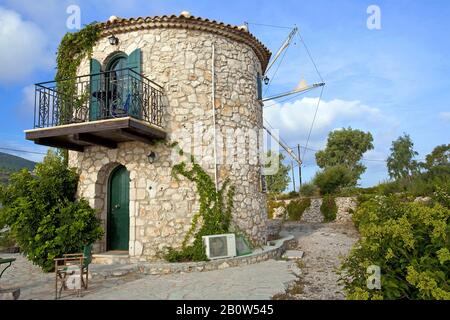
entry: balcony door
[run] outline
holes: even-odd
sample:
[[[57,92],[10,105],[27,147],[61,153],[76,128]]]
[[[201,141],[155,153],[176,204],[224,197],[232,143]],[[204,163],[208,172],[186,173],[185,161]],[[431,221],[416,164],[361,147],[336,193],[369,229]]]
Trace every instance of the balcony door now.
[[[105,90],[107,94],[106,97],[106,108],[108,113],[108,117],[119,117],[128,115],[128,110],[130,105],[131,99],[129,80],[129,74],[127,69],[127,56],[123,53],[112,58],[108,65],[105,75]]]
[[[89,112],[89,121],[112,118],[129,115],[141,119],[142,117],[142,101],[143,95],[141,69],[141,49],[138,48],[128,55],[122,52],[118,52],[111,56],[106,62],[105,70],[102,71],[102,66],[100,62],[91,58],[91,69],[90,86],[91,98]]]

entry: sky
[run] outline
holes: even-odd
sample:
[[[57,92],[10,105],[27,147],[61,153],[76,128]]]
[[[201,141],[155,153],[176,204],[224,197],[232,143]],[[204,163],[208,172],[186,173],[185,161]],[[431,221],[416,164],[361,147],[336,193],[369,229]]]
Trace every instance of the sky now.
[[[264,97],[291,90],[303,79],[309,84],[321,81],[305,48],[305,43],[326,85],[314,120],[321,90],[317,89],[304,95],[292,96],[287,100],[269,101],[264,109],[264,116],[271,126],[278,129],[282,139],[291,147],[301,145],[303,181],[309,181],[318,169],[314,159],[315,150],[324,149],[329,131],[349,127],[371,132],[374,138],[374,150],[365,153],[363,163],[368,167],[360,182],[361,186],[370,186],[387,179],[386,161],[392,141],[404,133],[410,134],[421,161],[437,145],[450,143],[450,21],[450,2],[446,0],[379,0],[249,1],[207,1],[203,0],[179,1],[100,0],[96,1],[16,0],[0,0],[0,127],[0,152],[7,152],[40,162],[47,148],[25,140],[23,130],[32,128],[34,109],[34,83],[53,79],[55,72],[55,54],[62,35],[70,31],[65,24],[70,15],[66,11],[70,5],[79,5],[81,12],[81,24],[87,24],[93,21],[105,21],[112,15],[123,17],[149,16],[180,13],[186,9],[193,15],[238,25],[248,22],[250,31],[275,53],[295,25],[300,31],[285,54],[269,72],[271,84],[263,88]],[[367,12],[370,5],[376,5],[380,11],[380,28],[370,30],[367,24],[374,12]],[[2,148],[31,151],[29,153],[8,151]]]

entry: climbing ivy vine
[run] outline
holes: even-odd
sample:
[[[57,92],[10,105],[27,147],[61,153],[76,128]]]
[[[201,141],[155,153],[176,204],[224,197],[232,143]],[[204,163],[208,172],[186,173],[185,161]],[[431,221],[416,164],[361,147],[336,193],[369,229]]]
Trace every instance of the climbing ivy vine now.
[[[93,47],[100,37],[100,29],[98,23],[91,23],[77,32],[65,34],[58,48],[57,55],[57,72],[55,78],[57,82],[57,89],[60,107],[59,121],[62,125],[71,117],[75,108],[85,105],[89,96],[86,92],[78,93],[76,82],[77,70],[80,64],[83,59],[92,55]],[[63,149],[62,153],[67,164],[67,151]]]
[[[176,250],[172,248],[168,248],[168,252],[164,255],[165,259],[171,262],[188,261],[203,261],[207,260],[203,243],[202,236],[229,233],[232,218],[233,198],[235,191],[234,186],[231,186],[228,179],[222,184],[221,189],[216,190],[215,183],[208,173],[196,162],[192,155],[188,163],[182,162],[176,165],[172,169],[172,174],[177,181],[181,175],[182,176],[195,183],[199,198],[200,206],[199,210],[193,217],[190,228],[183,241],[181,250]],[[181,156],[185,153],[180,149],[179,152]],[[194,239],[190,246],[189,242]]]

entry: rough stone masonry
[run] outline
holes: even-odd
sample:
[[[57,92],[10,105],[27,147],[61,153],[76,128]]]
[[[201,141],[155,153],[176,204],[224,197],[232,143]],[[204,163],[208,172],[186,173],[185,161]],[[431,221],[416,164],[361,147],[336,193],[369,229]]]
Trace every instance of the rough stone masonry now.
[[[141,48],[142,74],[164,88],[165,102],[163,113],[163,127],[168,136],[167,141],[176,141],[188,146],[189,151],[203,149],[200,163],[213,177],[214,167],[212,142],[213,137],[208,133],[212,131],[212,45],[215,45],[215,84],[216,130],[225,136],[227,131],[233,132],[236,139],[244,137],[244,141],[236,141],[232,150],[224,150],[220,155],[218,169],[219,185],[228,177],[236,188],[234,201],[233,220],[257,244],[263,244],[266,239],[266,198],[261,189],[261,161],[249,161],[248,146],[257,142],[250,136],[244,135],[246,131],[257,131],[262,129],[262,105],[257,96],[257,75],[262,74],[271,53],[246,30],[197,18],[181,16],[131,19],[121,19],[103,24],[104,34],[94,47],[92,57],[106,66],[110,57],[117,52],[129,54],[137,48]],[[123,142],[115,150],[97,146],[86,147],[84,152],[71,151],[69,157],[70,166],[77,168],[80,174],[78,196],[86,198],[99,213],[106,231],[108,178],[115,167],[120,164],[126,167],[130,175],[129,215],[130,219],[129,242],[130,261],[158,260],[160,251],[169,246],[179,248],[199,205],[194,184],[183,178],[178,182],[171,175],[172,166],[184,159],[174,159],[172,149],[164,143],[150,145],[139,142]],[[89,60],[85,59],[79,67],[78,75],[90,74]],[[93,247],[97,253],[106,251],[106,236]],[[118,46],[111,45],[108,40],[107,33],[112,33],[119,38]],[[150,164],[146,156],[152,151],[157,155],[154,163]]]

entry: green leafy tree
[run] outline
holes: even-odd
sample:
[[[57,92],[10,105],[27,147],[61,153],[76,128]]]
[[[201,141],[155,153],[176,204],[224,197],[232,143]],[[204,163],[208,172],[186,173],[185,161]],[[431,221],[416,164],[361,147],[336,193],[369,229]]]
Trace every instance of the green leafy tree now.
[[[103,234],[100,224],[100,220],[96,217],[96,213],[85,200],[75,200],[75,193],[77,188],[78,176],[74,169],[69,169],[62,158],[50,150],[43,162],[37,165],[33,174],[25,169],[12,175],[10,184],[0,188],[0,201],[2,205],[0,212],[0,221],[10,227],[12,235],[30,261],[38,265],[45,271],[53,271],[54,264],[53,259],[67,253],[80,252],[83,246],[98,240]]]
[[[277,172],[272,175],[265,175],[267,190],[271,193],[278,194],[283,192],[287,187],[290,181],[289,173],[292,168],[288,165],[283,164],[284,156],[281,154],[279,154],[278,161],[279,161],[278,168]],[[270,159],[273,157],[271,151],[267,151],[267,158]],[[273,164],[270,162],[264,166],[268,168]]]
[[[373,143],[373,138],[370,132],[364,132],[357,129],[352,129],[351,127],[333,131],[329,133],[327,143],[325,150],[317,152],[315,156],[317,164],[320,168],[325,169],[338,165],[342,165],[350,169],[353,174],[351,185],[356,185],[359,178],[366,168],[360,161],[364,153],[374,148]]]
[[[418,162],[414,158],[419,154],[413,149],[414,145],[409,135],[405,133],[403,136],[401,136],[396,140],[392,142],[391,153],[387,160],[387,166],[389,175],[391,179],[399,180],[402,179],[410,179],[412,175],[419,171],[419,166]]]
[[[328,194],[332,194],[337,192],[341,190],[342,188],[351,186],[355,183],[354,177],[354,173],[347,167],[343,165],[338,165],[329,167],[322,171],[317,173],[314,178],[314,184],[320,189],[320,193],[324,195]]]
[[[444,143],[444,145],[440,145],[434,148],[432,152],[428,155],[426,157],[426,161],[423,165],[425,168],[429,170],[435,167],[446,167],[450,166],[450,144],[445,145]]]

